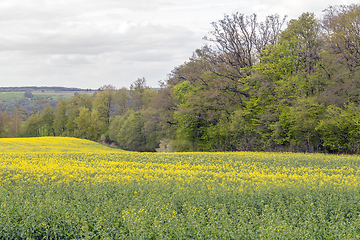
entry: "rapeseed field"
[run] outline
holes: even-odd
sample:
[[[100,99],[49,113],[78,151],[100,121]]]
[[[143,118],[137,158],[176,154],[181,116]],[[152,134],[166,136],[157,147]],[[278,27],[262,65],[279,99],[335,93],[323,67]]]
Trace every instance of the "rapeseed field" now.
[[[72,138],[54,137],[33,138],[0,139],[0,239],[356,239],[360,238],[360,157],[318,154],[271,153],[244,152],[228,153],[140,153],[118,150],[89,141]]]

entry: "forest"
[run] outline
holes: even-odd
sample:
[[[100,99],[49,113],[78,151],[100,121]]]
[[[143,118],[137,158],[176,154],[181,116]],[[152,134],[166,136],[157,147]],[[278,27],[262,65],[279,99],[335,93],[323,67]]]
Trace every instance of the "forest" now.
[[[0,137],[72,136],[115,145],[125,150],[140,151],[277,151],[339,153],[360,153],[360,4],[327,7],[320,18],[311,13],[304,13],[296,19],[289,20],[276,14],[267,16],[264,21],[259,21],[256,14],[247,16],[240,13],[225,15],[223,19],[212,23],[212,31],[204,38],[207,44],[196,50],[187,62],[174,68],[165,80],[160,81],[160,89],[154,89],[147,86],[145,78],[139,78],[127,88],[117,89],[110,85],[104,85],[93,94],[77,94],[70,99],[59,99],[55,107],[44,101],[40,106],[29,111],[22,109],[18,103],[14,108],[0,113]]]

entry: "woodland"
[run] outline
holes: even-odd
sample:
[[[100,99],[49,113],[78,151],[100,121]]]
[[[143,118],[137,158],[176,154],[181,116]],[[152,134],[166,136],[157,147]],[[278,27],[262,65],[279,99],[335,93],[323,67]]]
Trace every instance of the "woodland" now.
[[[117,89],[110,85],[104,85],[93,94],[77,94],[70,99],[61,99],[57,101],[56,106],[43,102],[40,106],[29,111],[22,109],[18,103],[13,108],[2,111],[0,117],[0,137],[69,136],[112,144],[126,150],[139,151],[271,151],[314,152],[350,154],[360,153],[360,4],[327,7],[320,18],[311,13],[304,13],[296,19],[289,20],[276,14],[268,16],[264,21],[259,21],[256,14],[248,16],[238,13],[227,15],[222,19],[212,24],[213,30],[204,38],[207,44],[196,50],[187,62],[174,68],[165,80],[161,81],[159,90],[148,87],[145,78],[139,78],[127,88]]]

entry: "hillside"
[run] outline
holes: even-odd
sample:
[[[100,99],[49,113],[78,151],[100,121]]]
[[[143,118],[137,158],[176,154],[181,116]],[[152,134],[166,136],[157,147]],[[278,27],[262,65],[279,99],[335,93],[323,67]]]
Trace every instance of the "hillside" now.
[[[58,92],[65,91],[97,91],[93,89],[69,88],[69,87],[52,86],[54,87],[40,86],[24,86],[22,87],[0,87],[0,92],[16,92],[35,91],[54,91]]]
[[[21,152],[52,152],[50,153],[59,152],[74,153],[105,152],[118,152],[122,150],[112,148],[89,140],[69,137],[36,137],[34,138],[0,138],[0,152],[4,153]]]
[[[44,104],[48,104],[54,108],[56,107],[58,100],[71,99],[74,95],[81,94],[85,94],[90,95],[94,94],[97,90],[85,89],[68,88],[58,87],[7,87],[6,88],[2,87],[0,90],[0,111],[2,112],[6,111],[10,113],[14,111],[16,104],[18,104],[18,107],[26,111],[27,114],[31,115],[33,112],[33,106],[36,111],[42,111]],[[25,95],[26,93],[30,94],[30,97]]]

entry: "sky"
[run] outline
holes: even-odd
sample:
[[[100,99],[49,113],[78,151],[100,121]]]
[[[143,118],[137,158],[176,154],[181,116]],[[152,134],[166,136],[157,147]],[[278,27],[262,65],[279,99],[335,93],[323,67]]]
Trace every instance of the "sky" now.
[[[88,88],[96,89],[104,85],[112,85],[118,88],[127,87],[139,78],[145,78],[150,87],[159,87],[158,80],[166,80],[172,69],[186,62],[195,50],[205,45],[204,36],[212,36],[208,33],[213,29],[211,23],[223,19],[225,14],[242,13],[246,15],[257,14],[260,21],[270,14],[288,15],[288,20],[299,17],[303,12],[313,12],[320,18],[323,10],[332,5],[358,3],[353,1],[341,0],[306,0],[300,1],[278,0],[169,0],[0,0],[0,87],[25,86],[54,86]]]

